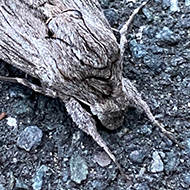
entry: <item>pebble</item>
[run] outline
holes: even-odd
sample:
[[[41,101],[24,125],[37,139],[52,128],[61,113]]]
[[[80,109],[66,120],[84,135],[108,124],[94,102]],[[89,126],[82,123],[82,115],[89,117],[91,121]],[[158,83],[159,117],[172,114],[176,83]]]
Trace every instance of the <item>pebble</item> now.
[[[132,151],[129,156],[129,158],[132,162],[140,164],[144,162],[143,161],[145,157],[146,156],[144,151],[140,150],[134,150],[136,151]]]
[[[148,9],[144,7],[142,10],[143,13],[146,17],[148,22],[152,21],[153,17],[152,16],[152,11],[151,13],[149,9],[148,11]]]
[[[154,46],[149,46],[149,48],[147,49],[151,50],[152,53],[156,54],[160,53],[164,53],[164,48],[160,47],[156,46],[158,45],[152,45]]]
[[[164,45],[165,44],[171,45],[171,46],[175,45],[180,41],[180,37],[179,35],[175,33],[167,27],[163,27],[163,28],[156,36],[157,40],[158,38],[160,43]]]
[[[134,185],[134,189],[137,190],[150,190],[150,186],[149,188],[148,184],[144,183],[137,183]]]
[[[185,141],[185,145],[186,149],[184,150],[190,157],[190,138],[187,138]]]
[[[87,164],[86,163],[84,159],[79,155],[73,155],[70,160],[70,166],[71,176],[71,180],[72,180],[77,183],[79,184],[84,180],[87,178],[88,170]]]
[[[174,56],[171,60],[171,65],[174,67],[178,66],[184,62],[185,62],[185,59],[182,57]]]
[[[154,55],[148,55],[147,53],[147,55],[143,57],[143,61],[145,65],[146,64],[151,70],[156,71],[154,70],[158,71],[161,69],[158,70],[158,69],[162,64],[161,60],[160,62],[157,56],[156,55],[152,56]]]
[[[49,169],[47,166],[43,165],[38,169],[38,170],[32,180],[33,181],[32,188],[33,186],[33,190],[41,190],[43,182],[44,176],[45,178],[46,173]]]
[[[106,9],[105,8],[104,13],[108,21],[112,28],[113,26],[114,28],[114,26],[116,23],[118,19],[118,13],[113,9]]]
[[[13,110],[16,115],[31,115],[33,113],[33,109],[29,106],[29,102],[25,101],[17,101],[19,102],[15,102],[13,105]]]
[[[164,9],[166,9],[170,7],[170,0],[163,0],[162,3],[163,10]]]
[[[180,10],[179,6],[178,5],[178,0],[170,0],[170,11],[175,12],[179,12]]]
[[[25,190],[26,189],[27,190],[28,188],[28,187],[22,180],[18,179],[16,180],[15,189],[20,189]],[[1,188],[0,187],[0,189],[1,189]]]
[[[135,39],[134,39],[132,40],[131,40],[129,44],[129,48],[133,56],[137,59],[143,58],[146,54],[146,50],[144,46],[145,45],[140,44],[139,45]]]
[[[11,117],[7,117],[6,119],[7,121],[7,125],[11,127],[17,128],[17,120],[15,118]]]
[[[5,190],[4,186],[0,183],[0,190]]]
[[[101,181],[93,180],[91,183],[92,189],[102,189],[103,183]]]
[[[180,22],[180,27],[184,28],[185,29],[189,29],[190,27],[190,16],[186,17],[183,17]],[[189,4],[190,4],[190,0],[189,0]]]
[[[150,38],[151,39],[155,37],[157,31],[157,27],[153,26],[147,26],[149,27],[145,27],[143,31],[143,33],[147,35],[149,39]]]
[[[153,154],[152,158],[153,158],[152,162],[149,168],[149,171],[152,173],[162,172],[164,169],[164,165],[160,156],[158,152],[156,150]]]
[[[8,187],[7,189],[10,190],[8,189],[12,190],[14,188],[15,182],[15,177],[12,171],[10,172],[8,172],[7,176],[9,180]]]
[[[168,152],[167,154],[166,152],[165,165],[165,171],[167,175],[168,173],[168,175],[172,172],[176,171],[177,169],[178,164],[179,166],[180,161],[173,152]]]
[[[111,0],[102,0],[98,2],[101,4],[102,9],[108,8],[109,6],[109,1]]]
[[[185,0],[185,4],[186,6],[190,6],[190,0]]]
[[[68,180],[69,175],[67,170],[65,168],[62,173],[63,177],[62,178],[63,182],[67,182]]]
[[[34,149],[40,144],[42,136],[42,130],[40,129],[36,126],[28,126],[30,127],[26,127],[19,135],[17,141],[17,146],[21,148],[27,150],[25,151],[29,151],[33,148]]]
[[[108,166],[111,162],[111,160],[109,156],[104,152],[99,152],[95,154],[93,160],[99,164],[97,165],[100,165],[102,167]]]
[[[79,141],[80,143],[82,133],[80,132],[82,131],[75,131],[77,132],[73,133],[72,140],[72,145],[76,145]]]
[[[32,95],[33,91],[30,89],[23,86],[18,86],[20,87],[16,86],[14,86],[10,89],[10,93],[9,91],[10,95],[8,95],[12,98],[16,98],[15,99],[17,98],[26,99],[30,97]]]
[[[146,125],[146,124],[142,126],[141,126],[139,130],[139,133],[142,135],[149,136],[152,132],[152,126],[150,125]]]
[[[189,187],[190,187],[190,173],[185,173],[183,177],[183,180],[185,184]]]

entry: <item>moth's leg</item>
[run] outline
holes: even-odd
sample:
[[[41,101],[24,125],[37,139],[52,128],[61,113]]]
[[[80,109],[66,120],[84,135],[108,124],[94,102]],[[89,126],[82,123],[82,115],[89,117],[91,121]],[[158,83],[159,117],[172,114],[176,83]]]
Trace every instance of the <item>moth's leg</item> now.
[[[45,89],[45,90],[41,87],[30,82],[27,79],[15,77],[8,77],[0,76],[0,80],[8,82],[18,83],[23,85],[35,91],[36,92],[41,93],[48,96],[52,97],[56,97],[55,91],[54,93],[53,91],[49,89]]]
[[[95,140],[97,144],[103,148],[104,150],[114,162],[120,171],[122,175],[126,178],[126,177],[124,174],[120,165],[105,142],[102,138],[97,131],[96,126],[96,124],[90,113],[87,112],[80,104],[80,103],[73,98],[71,98],[65,105],[68,112],[71,116],[73,120],[80,129],[89,135]]]
[[[163,124],[159,123],[155,118],[152,113],[151,114],[150,108],[145,101],[142,100],[141,96],[138,92],[137,90],[128,79],[124,78],[122,80],[122,85],[123,91],[125,94],[127,99],[138,108],[142,109],[150,120],[155,126],[159,127],[162,132],[163,133],[172,141],[177,144],[180,148],[184,148],[176,139],[172,133],[168,131],[164,128]]]

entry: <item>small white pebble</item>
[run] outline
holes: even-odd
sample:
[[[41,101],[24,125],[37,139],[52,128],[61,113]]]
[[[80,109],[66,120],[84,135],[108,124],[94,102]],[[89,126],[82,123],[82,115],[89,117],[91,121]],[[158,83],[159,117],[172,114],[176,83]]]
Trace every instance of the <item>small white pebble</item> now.
[[[6,120],[7,118],[7,126],[8,124],[11,128],[12,127],[16,128],[17,126],[17,120],[15,118],[11,117],[7,117]]]
[[[63,160],[64,162],[68,161],[68,158],[64,158]]]
[[[185,4],[186,6],[190,6],[190,0],[185,0]]]
[[[13,158],[13,163],[17,163],[17,158]]]
[[[175,12],[179,12],[180,10],[179,6],[178,5],[178,0],[170,0],[170,5],[171,3],[170,10],[170,11]]]
[[[184,159],[180,159],[180,162],[183,163],[184,163]]]

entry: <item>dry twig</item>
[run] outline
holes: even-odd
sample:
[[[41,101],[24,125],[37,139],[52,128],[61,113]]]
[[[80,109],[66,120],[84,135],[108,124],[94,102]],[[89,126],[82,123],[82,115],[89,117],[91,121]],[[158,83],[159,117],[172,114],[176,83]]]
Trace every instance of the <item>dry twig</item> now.
[[[4,119],[6,116],[6,112],[2,112],[0,115],[0,121]]]

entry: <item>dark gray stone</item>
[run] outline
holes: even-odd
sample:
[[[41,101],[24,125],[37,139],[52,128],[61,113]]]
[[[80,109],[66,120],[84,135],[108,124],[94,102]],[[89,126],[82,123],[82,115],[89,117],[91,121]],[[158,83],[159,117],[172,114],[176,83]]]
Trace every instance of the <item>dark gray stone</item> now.
[[[0,183],[0,190],[5,190],[4,186]]]
[[[102,189],[103,184],[102,183],[102,182],[95,180],[91,182],[92,189]]]
[[[26,127],[19,135],[17,141],[17,146],[21,148],[27,150],[25,151],[29,151],[33,148],[34,149],[40,144],[42,136],[42,132],[41,129],[40,129],[36,126],[28,126],[30,127]]]
[[[33,190],[41,190],[43,182],[44,176],[45,178],[46,173],[49,169],[47,166],[43,165],[38,169],[38,170],[35,175],[32,179],[33,183],[32,188],[33,186]]]
[[[161,53],[164,53],[164,48],[160,47],[156,46],[158,45],[152,45],[154,46],[149,46],[148,50],[152,50],[150,51],[155,54]],[[155,56],[155,55],[154,54],[154,56]]]
[[[189,188],[190,186],[190,173],[185,173],[184,176],[183,181],[184,181],[186,185],[188,185]]]
[[[150,187],[145,183],[137,183],[134,185],[134,189],[137,190],[150,190]]]
[[[151,164],[149,168],[149,171],[152,173],[162,172],[164,169],[164,165],[162,160],[158,152],[156,151],[154,152],[153,153],[152,159],[153,159]]]
[[[140,44],[139,45],[135,39],[134,39],[130,41],[129,46],[131,52],[134,57],[134,58],[138,59],[142,58],[146,55],[146,51],[144,45]]]
[[[99,0],[99,2],[101,5],[102,9],[107,9],[109,5],[109,1],[111,0]]]
[[[32,95],[33,91],[31,89],[18,85],[20,86],[13,86],[15,87],[11,88],[9,94],[10,92],[10,97],[13,98],[19,98],[26,99],[30,97]]]
[[[186,152],[184,153],[190,156],[190,138],[188,137],[185,141],[184,143],[186,148],[184,151]]]
[[[186,6],[190,6],[190,0],[185,0],[185,4]]]
[[[148,55],[148,54],[144,56],[143,59],[144,64],[146,64],[151,70],[156,71],[154,70],[160,71],[158,69],[161,65],[162,63],[155,54],[154,56],[152,55]]]
[[[18,189],[22,189],[23,190],[28,189],[28,186],[22,181],[24,180],[18,179],[16,181],[15,188]],[[1,188],[0,187],[0,189],[1,189]]]
[[[23,101],[19,101],[13,104],[13,112],[17,115],[31,115],[33,113],[33,109],[30,107],[29,102]]]
[[[62,173],[63,177],[62,178],[63,182],[67,182],[69,175],[67,170],[65,168]]]
[[[143,13],[146,17],[148,22],[151,22],[149,21],[153,20],[152,12],[146,8],[144,7],[142,10]]]
[[[129,156],[129,157],[132,162],[140,164],[144,162],[143,161],[146,155],[144,151],[140,150],[136,150],[132,152],[131,152]]]
[[[180,184],[183,188],[184,189],[189,189],[190,187],[190,175],[189,170],[187,173],[186,171],[181,175],[179,176]]]
[[[190,48],[185,48],[187,49],[183,50],[182,55],[183,53],[183,58],[188,59],[186,60],[190,61]],[[185,63],[186,63],[186,62],[185,61]]]
[[[113,9],[107,9],[103,11],[105,12],[104,13],[108,21],[113,28],[116,23],[118,19],[118,13]]]
[[[181,25],[179,26],[185,29],[189,29],[190,27],[190,16],[186,17],[184,19],[184,17],[181,19],[179,24]],[[189,2],[190,4],[190,1]]]
[[[143,135],[149,136],[152,132],[152,128],[150,124],[150,126],[145,124],[146,125],[141,126],[139,130],[139,133]]]
[[[179,6],[178,5],[178,0],[170,0],[170,11],[175,12],[179,12],[180,10]]]
[[[77,155],[73,155],[70,160],[70,164],[71,178],[73,181],[79,184],[84,180],[86,179],[88,173],[88,169],[87,165],[85,161],[81,156]]]
[[[147,35],[149,39],[150,38],[151,39],[155,37],[157,30],[158,30],[157,27],[153,26],[148,26],[150,27],[146,27],[143,31],[143,33]]]
[[[174,67],[181,65],[182,63],[186,61],[183,57],[175,56],[174,56],[171,61],[171,65]]]
[[[173,172],[176,171],[179,164],[180,162],[178,157],[177,159],[177,155],[174,154],[173,151],[171,152],[166,153],[166,157],[164,161],[165,163],[165,171],[167,175],[168,175]]]
[[[180,36],[179,35],[175,33],[167,27],[164,27],[156,36],[160,43],[160,45],[162,45],[166,44],[172,46],[176,45],[180,40]]]
[[[168,9],[169,8],[171,4],[170,5],[170,0],[162,0],[162,5],[163,9]]]

